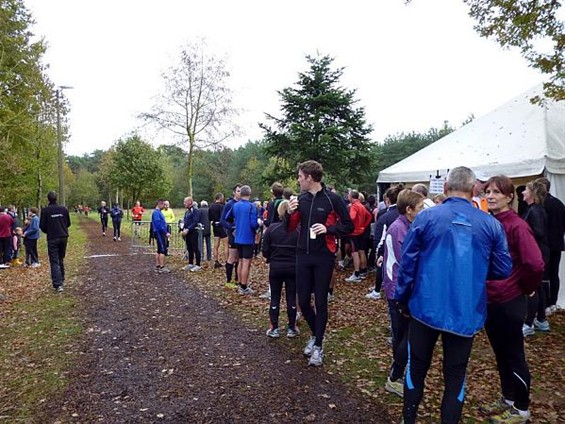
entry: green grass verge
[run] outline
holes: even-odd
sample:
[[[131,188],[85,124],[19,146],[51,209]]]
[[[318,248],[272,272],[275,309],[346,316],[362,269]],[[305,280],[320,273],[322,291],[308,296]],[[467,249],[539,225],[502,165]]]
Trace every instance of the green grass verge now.
[[[0,318],[0,422],[30,422],[45,400],[61,392],[67,384],[66,374],[77,357],[73,348],[82,330],[78,315],[79,311],[76,301],[68,291],[61,295],[46,289],[51,287],[47,265],[45,271],[29,282],[29,296],[24,294],[20,300],[10,305]],[[86,237],[74,218],[68,245],[66,263],[67,279],[69,283],[76,276],[83,261],[85,250]],[[39,251],[46,261],[46,243],[43,235],[39,243]],[[35,295],[30,294],[35,290]]]

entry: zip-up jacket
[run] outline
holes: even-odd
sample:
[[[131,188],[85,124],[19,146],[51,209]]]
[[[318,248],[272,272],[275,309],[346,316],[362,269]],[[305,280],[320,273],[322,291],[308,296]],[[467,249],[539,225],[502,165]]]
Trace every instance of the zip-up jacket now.
[[[31,240],[35,239],[39,239],[40,235],[39,218],[37,215],[33,215],[30,221],[29,227],[25,230],[24,234],[26,238],[27,239]]]
[[[239,202],[233,198],[230,198],[223,208],[222,215],[220,221],[220,225],[224,228],[229,232],[233,231],[235,227],[233,215],[230,215],[231,209],[233,208],[234,204]]]
[[[350,236],[358,236],[363,234],[365,230],[370,224],[372,219],[372,215],[370,213],[366,208],[358,199],[354,199],[351,203],[349,210],[349,214],[351,219],[353,223],[354,229]]]
[[[199,210],[198,210],[193,207],[191,207],[185,211],[184,218],[183,220],[184,224],[183,228],[184,230],[193,231],[199,223],[200,221],[200,214]]]
[[[288,221],[274,223],[265,230],[262,248],[262,252],[271,268],[283,269],[295,269],[296,265],[296,257],[298,237],[298,230],[289,231]]]
[[[118,222],[122,220],[123,216],[123,210],[119,207],[112,207],[110,214],[113,222]]]
[[[538,246],[541,251],[544,262],[548,265],[550,253],[548,239],[547,214],[545,209],[541,205],[533,203],[534,204],[529,205],[523,217],[523,218],[531,228]]]
[[[411,225],[403,244],[395,297],[401,304],[408,304],[412,318],[431,328],[465,337],[473,337],[484,325],[487,307],[486,290],[486,279],[500,280],[508,277],[511,273],[512,263],[505,234],[501,224],[493,216],[473,207],[470,201],[459,197],[450,197],[441,205],[421,211]]]
[[[164,237],[167,233],[167,226],[165,218],[162,212],[159,208],[155,208],[152,213],[151,222],[153,230],[155,233],[159,233],[163,235]]]
[[[544,263],[541,252],[537,245],[532,231],[528,224],[516,214],[512,209],[495,215],[495,218],[501,222],[504,228],[507,238],[509,249],[513,264],[512,271],[509,277],[503,280],[495,281],[487,281],[487,299],[488,303],[504,303],[524,294],[529,295],[537,288],[542,279],[544,268]]]
[[[353,230],[353,224],[351,220],[346,206],[341,197],[325,188],[322,183],[322,189],[314,195],[309,192],[302,193],[298,198],[299,203],[298,208],[290,217],[290,231],[295,230],[300,223],[300,229],[297,248],[299,254],[335,254],[337,250],[336,237],[341,237],[350,234]],[[318,235],[314,240],[309,237],[309,229],[312,225],[318,223],[323,224],[327,229],[327,233]]]
[[[268,203],[267,208],[267,216],[264,222],[265,227],[267,227],[273,223],[280,222],[280,219],[277,210],[278,207],[283,200],[282,196],[275,198]]]
[[[548,222],[548,241],[550,251],[565,251],[565,205],[557,198],[548,193],[544,203],[544,207],[546,211]]]
[[[239,201],[234,203],[233,207],[229,210],[226,219],[228,220],[233,217],[235,224],[235,228],[234,235],[236,244],[249,245],[253,245],[255,241],[255,232],[258,228],[257,215],[257,209],[255,204],[246,199],[240,199]]]
[[[407,215],[400,215],[389,227],[385,236],[383,262],[383,286],[387,299],[394,299],[398,275],[399,262],[400,262],[402,246],[407,233],[410,227],[410,222],[406,216]]]
[[[57,205],[56,203],[50,203],[49,205],[41,210],[40,221],[40,230],[47,234],[47,240],[66,237],[69,237],[68,229],[71,225],[69,213],[66,207]]]

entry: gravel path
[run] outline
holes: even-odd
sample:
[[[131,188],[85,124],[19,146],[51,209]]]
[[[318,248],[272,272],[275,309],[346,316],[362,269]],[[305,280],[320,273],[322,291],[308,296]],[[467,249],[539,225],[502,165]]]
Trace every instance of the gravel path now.
[[[83,272],[64,294],[76,297],[85,328],[84,338],[77,348],[80,356],[79,363],[69,374],[70,385],[60,398],[50,400],[45,408],[45,422],[178,423],[270,423],[293,422],[346,423],[391,423],[391,419],[382,407],[373,400],[349,389],[322,368],[308,368],[304,359],[288,352],[284,347],[267,339],[257,328],[250,328],[238,318],[188,284],[181,273],[154,274],[152,255],[129,255],[129,242],[113,243],[111,237],[101,237],[97,223],[89,220],[80,223],[90,236],[89,255]]]

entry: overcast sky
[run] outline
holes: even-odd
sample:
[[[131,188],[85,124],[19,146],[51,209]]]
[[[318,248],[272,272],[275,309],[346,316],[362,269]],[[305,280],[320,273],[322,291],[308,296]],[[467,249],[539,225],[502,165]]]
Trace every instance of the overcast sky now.
[[[265,122],[264,113],[279,115],[280,101],[277,91],[294,84],[298,79],[298,73],[309,69],[304,55],[326,54],[335,57],[335,66],[345,67],[343,86],[356,90],[359,104],[365,107],[367,121],[374,126],[373,139],[380,142],[388,135],[442,126],[444,119],[457,128],[471,113],[479,117],[542,81],[542,76],[526,64],[517,51],[501,50],[494,41],[480,38],[462,0],[414,0],[407,6],[400,0],[361,1],[305,0],[267,1],[263,0],[167,1],[131,0],[24,0],[36,21],[34,31],[49,43],[45,61],[50,65],[49,76],[55,84],[75,87],[65,91],[71,105],[70,122],[71,136],[66,148],[67,154],[80,155],[99,149],[107,149],[121,137],[126,136],[142,124],[135,116],[150,110],[153,97],[162,87],[161,73],[175,62],[182,45],[198,37],[205,37],[213,51],[228,56],[235,104],[244,111],[238,119],[244,135],[229,142],[229,147],[236,147],[250,140],[258,140],[263,135],[256,123]],[[167,134],[149,140],[156,144],[171,141]]]

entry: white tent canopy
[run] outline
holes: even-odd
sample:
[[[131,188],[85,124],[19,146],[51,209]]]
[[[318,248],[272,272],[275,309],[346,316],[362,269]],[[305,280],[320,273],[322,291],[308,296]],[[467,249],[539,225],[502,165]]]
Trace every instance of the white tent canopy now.
[[[445,175],[446,170],[459,166],[465,166],[489,176],[503,174],[512,178],[545,175],[551,180],[551,193],[565,202],[565,101],[558,102],[544,99],[543,106],[531,104],[530,99],[536,95],[543,96],[541,84],[477,119],[401,161],[380,172],[377,183],[393,183],[398,182],[411,183],[427,181],[439,171]],[[558,304],[565,307],[565,258],[562,258],[560,270],[561,287]]]
[[[565,102],[544,101],[544,106],[534,105],[529,101],[533,96],[542,94],[542,89],[540,85],[519,96],[484,116],[477,119],[403,160],[380,172],[377,182],[409,182],[426,181],[439,170],[444,170],[464,165],[490,176],[500,174],[512,177],[520,177],[540,175],[546,170],[549,174],[565,175]]]

